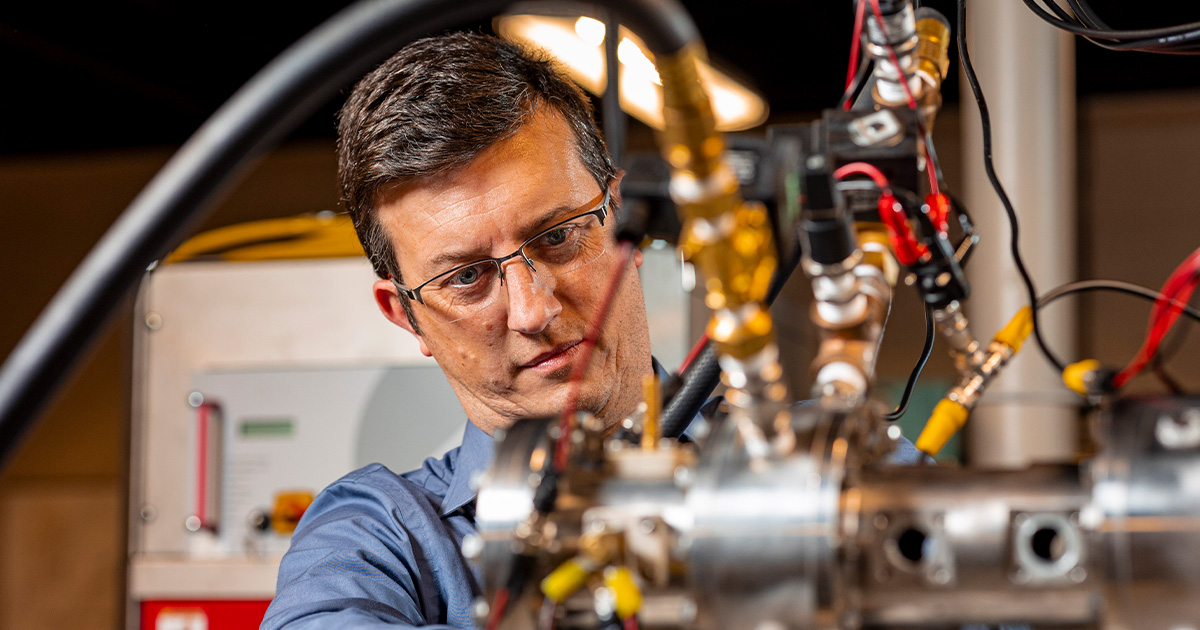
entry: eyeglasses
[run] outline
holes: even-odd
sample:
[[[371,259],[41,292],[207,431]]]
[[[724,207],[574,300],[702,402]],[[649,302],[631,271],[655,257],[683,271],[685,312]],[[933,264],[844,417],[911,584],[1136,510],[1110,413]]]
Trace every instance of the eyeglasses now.
[[[496,300],[504,283],[503,263],[520,256],[533,273],[548,277],[556,277],[575,271],[595,261],[605,253],[611,237],[603,228],[611,202],[611,195],[607,186],[603,197],[593,209],[553,225],[527,240],[515,251],[504,257],[482,259],[456,267],[410,289],[393,280],[396,287],[403,295],[426,306],[435,319],[443,323],[452,323],[479,312]]]

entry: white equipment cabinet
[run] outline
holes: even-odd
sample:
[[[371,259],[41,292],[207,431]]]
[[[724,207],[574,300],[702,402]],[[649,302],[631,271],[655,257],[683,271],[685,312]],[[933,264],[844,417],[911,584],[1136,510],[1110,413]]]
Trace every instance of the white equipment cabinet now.
[[[467,418],[434,360],[422,356],[413,337],[384,320],[369,296],[374,274],[364,258],[327,258],[257,262],[194,262],[163,266],[148,274],[139,293],[135,317],[127,628],[149,630],[206,630],[210,628],[256,628],[274,591],[278,565],[291,536],[279,530],[280,508],[314,494],[349,471],[377,461],[400,473],[457,445]],[[670,248],[648,251],[641,271],[657,356],[671,367],[685,354],[688,297],[680,285],[680,268]]]

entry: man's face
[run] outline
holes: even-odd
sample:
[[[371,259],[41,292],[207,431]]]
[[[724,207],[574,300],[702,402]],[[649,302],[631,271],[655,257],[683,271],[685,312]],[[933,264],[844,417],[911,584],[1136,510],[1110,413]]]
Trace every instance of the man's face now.
[[[388,281],[376,281],[373,291],[382,311],[392,321],[416,335],[423,353],[437,359],[472,421],[489,434],[523,417],[560,413],[567,399],[569,374],[582,349],[581,342],[600,305],[606,284],[618,266],[619,253],[611,240],[617,218],[610,212],[603,229],[610,243],[603,255],[584,267],[556,277],[532,272],[519,256],[503,263],[504,283],[496,300],[481,310],[449,324],[439,320],[424,304],[413,303],[418,334],[402,309],[396,288]],[[469,165],[458,172],[383,191],[377,209],[379,219],[393,243],[406,286],[414,287],[456,266],[483,258],[507,256],[540,231],[592,208],[604,192],[581,161],[570,128],[559,114],[544,106],[517,134],[485,150]],[[593,411],[610,424],[633,412],[641,397],[641,378],[651,372],[648,325],[636,267],[642,263],[637,253],[623,271],[624,277],[597,343],[583,384],[579,408]]]

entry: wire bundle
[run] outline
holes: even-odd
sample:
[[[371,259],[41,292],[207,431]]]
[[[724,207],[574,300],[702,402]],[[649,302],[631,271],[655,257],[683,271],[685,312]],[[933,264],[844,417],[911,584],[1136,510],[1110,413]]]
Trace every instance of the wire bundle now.
[[[1041,0],[1047,7],[1042,7],[1037,0],[1022,0],[1042,20],[1060,29],[1083,37],[1103,48],[1120,51],[1135,51],[1164,54],[1192,55],[1200,54],[1200,22],[1162,28],[1127,30],[1115,30],[1101,20],[1086,0],[1067,0],[1071,12],[1058,5],[1057,0]]]
[[[1196,249],[1183,263],[1178,266],[1165,283],[1151,311],[1147,335],[1138,353],[1113,379],[1113,388],[1120,388],[1140,372],[1156,354],[1162,342],[1183,311],[1179,304],[1186,304],[1200,280],[1200,249]]]

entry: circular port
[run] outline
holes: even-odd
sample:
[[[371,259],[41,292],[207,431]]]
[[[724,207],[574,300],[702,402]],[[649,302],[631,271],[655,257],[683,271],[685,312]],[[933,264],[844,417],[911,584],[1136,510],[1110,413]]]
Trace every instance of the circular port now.
[[[914,527],[910,527],[900,532],[895,541],[897,549],[901,557],[914,564],[919,564],[925,559],[927,538],[926,534],[921,530]]]
[[[1066,549],[1066,540],[1055,527],[1041,527],[1034,532],[1030,539],[1031,550],[1035,556],[1046,562],[1051,563],[1058,561],[1063,555]]]

